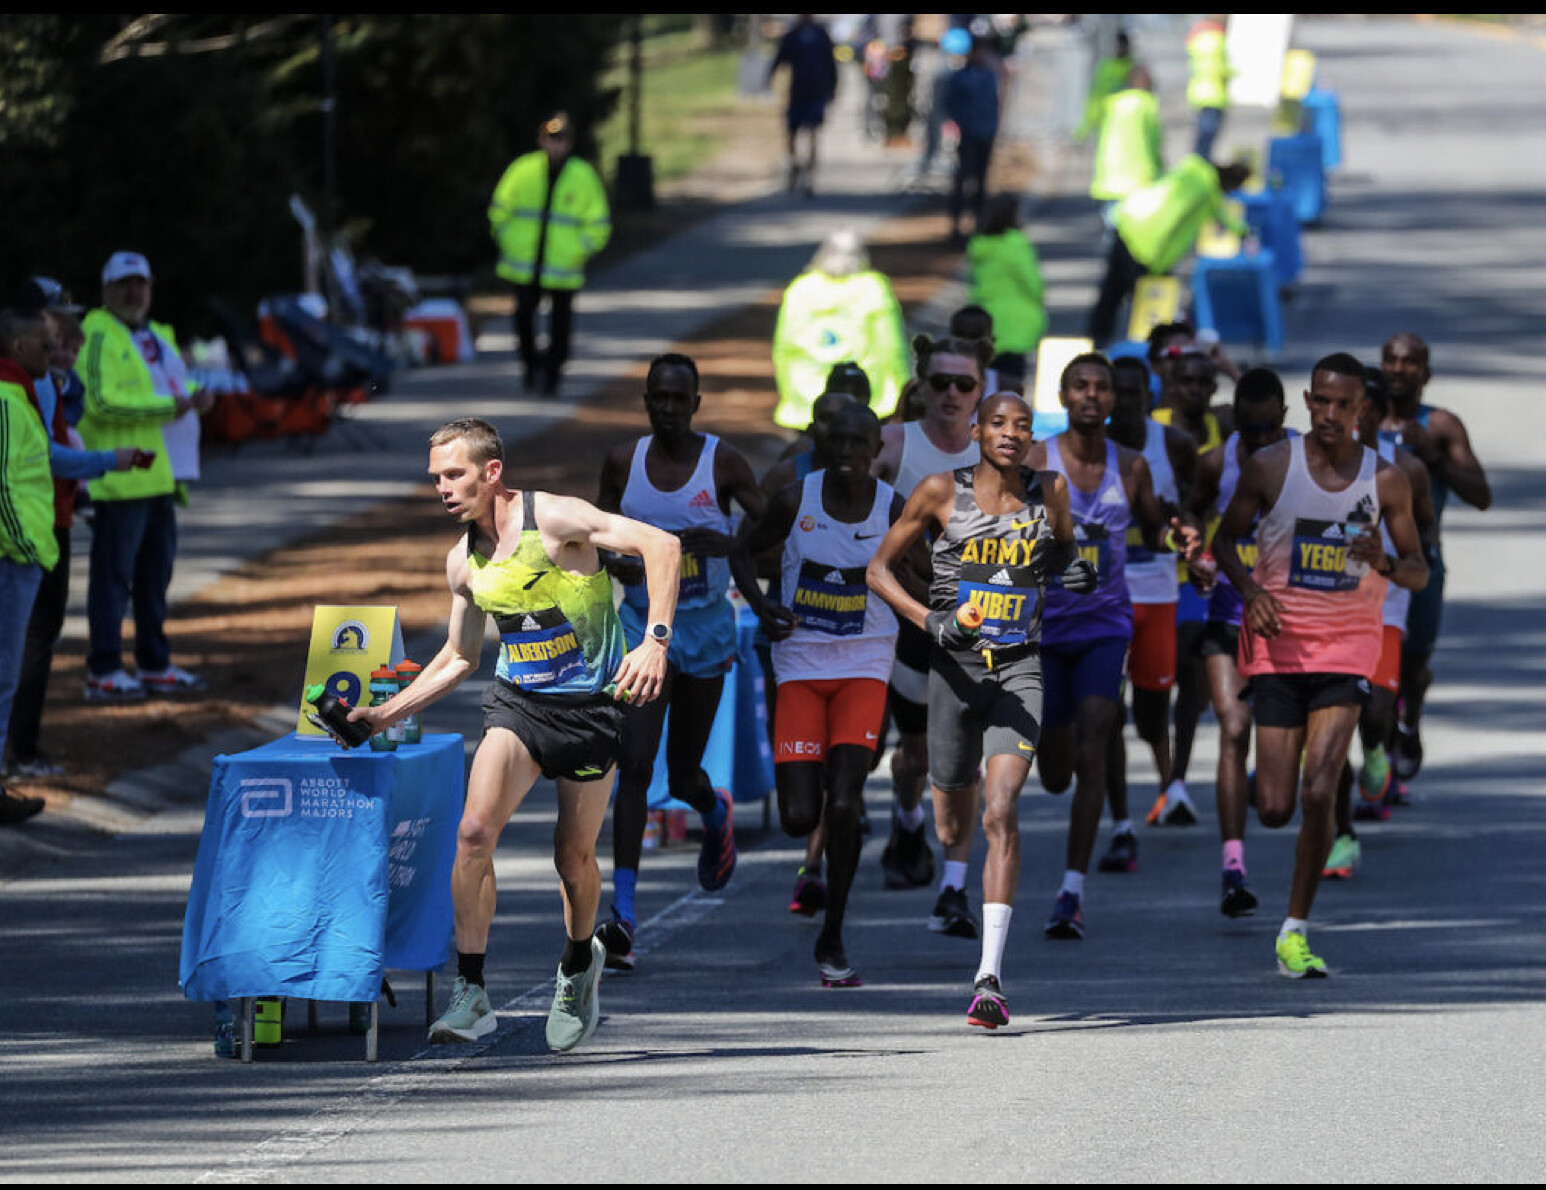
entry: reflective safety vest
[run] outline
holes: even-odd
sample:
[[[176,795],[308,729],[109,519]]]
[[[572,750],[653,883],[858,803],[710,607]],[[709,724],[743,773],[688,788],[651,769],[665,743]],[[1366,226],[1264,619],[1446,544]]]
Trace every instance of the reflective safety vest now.
[[[1214,23],[1205,23],[1195,29],[1186,40],[1189,63],[1188,102],[1195,108],[1226,108],[1228,103],[1227,88],[1229,78],[1235,73],[1229,64],[1225,31]]]
[[[516,284],[532,284],[540,251],[542,276],[536,280],[542,288],[575,290],[583,286],[585,262],[605,245],[611,236],[610,213],[604,186],[592,165],[572,155],[562,164],[549,205],[549,163],[546,151],[539,150],[519,157],[510,165],[496,187],[488,210],[491,232],[499,247],[498,275]],[[546,243],[542,244],[544,206],[547,206]]]
[[[1134,88],[1122,90],[1106,99],[1095,153],[1094,170],[1090,191],[1091,197],[1099,201],[1117,200],[1156,179],[1162,172],[1161,156],[1163,132],[1157,100],[1153,94],[1143,89]]]
[[[0,445],[0,557],[25,565],[35,564],[52,571],[60,555],[54,530],[54,489],[49,457],[49,439],[34,399],[23,385],[31,383],[17,364],[0,360]]]
[[[1084,115],[1075,134],[1077,139],[1083,140],[1099,125],[1107,97],[1125,88],[1134,63],[1131,58],[1110,58],[1097,61],[1092,76],[1092,81]]]
[[[88,483],[93,500],[121,500],[146,498],[172,493],[175,484],[161,428],[177,417],[174,397],[157,393],[148,367],[128,326],[104,308],[90,311],[82,322],[86,338],[79,363],[85,386],[85,411],[77,428],[88,450],[114,450],[127,446],[156,453],[150,468],[111,472]],[[177,351],[176,339],[170,327],[153,321],[148,326],[169,350]]]
[[[902,312],[885,276],[872,270],[837,278],[813,269],[796,278],[785,292],[774,336],[773,355],[779,399],[773,418],[782,427],[802,431],[810,425],[812,405],[825,389],[827,376],[834,364],[854,360],[865,372],[871,383],[870,407],[880,419],[889,416],[895,409],[908,374],[908,356]]]
[[[1115,216],[1115,228],[1132,255],[1152,276],[1168,273],[1193,248],[1204,223],[1211,218],[1220,220],[1238,234],[1245,235],[1249,229],[1228,214],[1216,168],[1204,158],[1191,153],[1169,172],[1150,185],[1140,188],[1121,201]]]

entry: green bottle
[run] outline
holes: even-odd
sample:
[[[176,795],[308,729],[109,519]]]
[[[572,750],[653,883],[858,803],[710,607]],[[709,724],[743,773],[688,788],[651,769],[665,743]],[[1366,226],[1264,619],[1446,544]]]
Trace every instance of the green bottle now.
[[[408,744],[420,744],[422,737],[422,712],[414,712],[402,721],[402,742]],[[406,689],[420,675],[422,667],[409,660],[404,660],[395,667],[396,674],[400,689]]]
[[[372,707],[381,706],[392,698],[398,691],[397,674],[391,669],[384,666],[372,672],[369,688]],[[395,730],[389,728],[378,732],[370,737],[370,747],[372,751],[380,752],[395,751],[398,745]]]

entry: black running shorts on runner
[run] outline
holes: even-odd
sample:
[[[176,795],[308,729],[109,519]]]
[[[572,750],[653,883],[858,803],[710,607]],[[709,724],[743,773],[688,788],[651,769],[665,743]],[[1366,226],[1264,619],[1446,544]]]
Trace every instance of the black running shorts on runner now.
[[[1366,706],[1372,692],[1369,678],[1355,675],[1319,673],[1291,673],[1287,674],[1260,674],[1252,677],[1241,695],[1252,705],[1252,716],[1258,726],[1289,729],[1305,728],[1310,712],[1338,705]]]
[[[1043,692],[1041,658],[1035,647],[1005,660],[1001,651],[996,652],[991,670],[976,652],[954,652],[935,647],[929,680],[928,741],[931,780],[939,789],[949,792],[973,787],[980,762],[998,755],[1015,755],[1031,763],[1041,735]]]
[[[592,781],[600,779],[616,764],[619,754],[623,708],[608,695],[526,694],[507,682],[496,680],[489,684],[482,701],[485,736],[491,728],[507,728],[521,740],[548,778]]]
[[[1209,620],[1204,625],[1201,650],[1201,655],[1205,658],[1212,656],[1227,656],[1234,660],[1238,659],[1240,626],[1219,620]]]

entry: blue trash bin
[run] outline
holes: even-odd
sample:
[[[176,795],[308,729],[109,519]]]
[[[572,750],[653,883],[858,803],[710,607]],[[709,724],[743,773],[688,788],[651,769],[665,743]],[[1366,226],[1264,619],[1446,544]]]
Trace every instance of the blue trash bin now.
[[[1321,137],[1314,134],[1302,134],[1298,136],[1275,138],[1270,142],[1268,168],[1269,176],[1280,180],[1282,189],[1291,199],[1295,213],[1301,223],[1315,224],[1322,216],[1326,202],[1325,172]]]

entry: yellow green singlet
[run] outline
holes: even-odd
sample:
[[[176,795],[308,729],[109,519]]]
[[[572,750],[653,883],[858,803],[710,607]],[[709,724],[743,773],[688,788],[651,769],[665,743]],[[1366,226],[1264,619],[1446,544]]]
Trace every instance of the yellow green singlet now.
[[[492,561],[473,550],[474,528],[468,530],[468,562],[471,570],[470,585],[475,606],[494,617],[501,639],[496,677],[526,692],[581,695],[600,693],[615,673],[625,652],[623,632],[615,610],[611,579],[604,568],[589,576],[558,568],[547,554],[535,522],[533,492],[522,492],[522,531],[515,551],[508,559]]]

